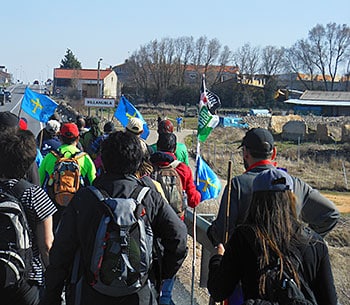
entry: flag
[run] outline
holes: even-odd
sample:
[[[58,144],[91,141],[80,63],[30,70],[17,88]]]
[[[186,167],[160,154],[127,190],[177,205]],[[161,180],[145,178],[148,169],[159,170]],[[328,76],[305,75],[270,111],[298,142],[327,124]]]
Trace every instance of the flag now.
[[[221,183],[219,179],[215,173],[203,159],[199,156],[197,162],[197,173],[198,180],[196,184],[197,191],[198,190],[201,194],[201,201],[208,199],[217,198],[221,190]]]
[[[148,136],[150,132],[149,131],[147,124],[143,118],[140,112],[123,96],[122,96],[120,100],[117,108],[115,112],[114,116],[119,120],[123,127],[126,127],[128,123],[129,119],[129,118],[134,117],[141,119],[143,122],[143,132],[140,137],[143,139],[147,139]]]
[[[214,115],[216,110],[219,108],[220,108],[221,104],[220,98],[214,93],[210,91],[206,88],[205,81],[205,77],[203,74],[202,81],[201,89],[200,108],[202,105],[206,105],[210,113]]]
[[[207,138],[211,132],[219,123],[219,117],[214,114],[216,110],[221,104],[219,97],[215,94],[206,89],[205,82],[205,78],[203,75],[201,90],[199,106],[198,129],[198,138],[200,142],[204,142]]]
[[[41,122],[46,123],[54,113],[58,105],[57,103],[46,95],[37,93],[33,91],[27,87],[24,94],[21,105],[22,110],[35,119]]]

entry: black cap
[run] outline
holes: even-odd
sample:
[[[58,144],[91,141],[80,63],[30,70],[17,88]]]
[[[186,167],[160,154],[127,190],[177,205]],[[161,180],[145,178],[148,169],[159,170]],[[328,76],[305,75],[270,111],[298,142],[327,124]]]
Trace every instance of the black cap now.
[[[0,127],[14,127],[18,126],[19,122],[19,117],[9,111],[3,111],[5,112],[0,112]]]
[[[274,140],[272,135],[267,129],[261,128],[254,128],[250,130],[249,130],[246,134],[242,141],[242,144],[238,147],[246,146],[249,150],[259,154],[268,154],[272,152],[274,145]]]

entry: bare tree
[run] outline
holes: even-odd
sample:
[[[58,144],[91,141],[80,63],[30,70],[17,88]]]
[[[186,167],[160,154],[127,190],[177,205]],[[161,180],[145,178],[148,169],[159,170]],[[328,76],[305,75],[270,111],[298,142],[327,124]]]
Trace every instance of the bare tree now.
[[[246,43],[241,47],[236,50],[233,55],[234,60],[239,69],[241,76],[242,77],[246,77],[251,80],[252,80],[255,74],[257,74],[259,68],[259,64],[261,56],[260,55],[261,51],[259,47],[253,47],[249,44],[251,43]]]
[[[279,73],[283,68],[283,62],[284,48],[278,48],[274,46],[267,46],[262,49],[261,63],[261,72],[268,76],[273,76]]]
[[[325,26],[319,24],[310,30],[308,36],[311,47],[311,51],[314,64],[316,65],[322,75],[323,80],[326,91],[334,89],[334,83],[337,72],[339,68],[339,65],[345,61],[345,55],[350,46],[350,29],[346,24],[338,25],[335,23],[330,23]],[[330,75],[330,80],[331,82],[330,89],[328,85],[327,74]]]
[[[175,57],[174,61],[176,66],[175,73],[175,84],[180,87],[183,87],[184,81],[185,72],[187,69],[188,65],[192,63],[193,62],[194,54],[193,49],[194,51],[194,40],[192,36],[190,37],[182,37],[175,39],[174,43],[175,53]]]
[[[316,67],[312,59],[312,54],[310,50],[310,45],[307,40],[303,39],[298,41],[290,48],[286,50],[285,57],[286,68],[295,73],[296,73],[297,77],[303,84],[306,89],[313,89],[313,81]],[[310,82],[306,81],[304,77],[301,76],[301,73],[304,73],[310,75]],[[308,84],[311,83],[311,86]]]
[[[225,68],[227,67],[232,60],[232,52],[229,48],[228,46],[224,46],[224,47],[220,54],[218,59],[219,63],[219,69],[216,74],[216,76],[213,82],[213,85],[221,81],[221,78]]]

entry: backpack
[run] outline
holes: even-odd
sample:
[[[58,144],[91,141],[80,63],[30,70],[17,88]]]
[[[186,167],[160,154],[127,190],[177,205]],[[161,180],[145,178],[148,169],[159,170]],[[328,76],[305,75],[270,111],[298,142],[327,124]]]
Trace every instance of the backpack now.
[[[102,294],[114,297],[129,295],[138,291],[146,282],[151,269],[152,259],[153,234],[142,200],[150,188],[138,186],[132,194],[130,198],[114,198],[106,197],[95,187],[89,185],[89,188],[103,205],[105,209],[104,215],[101,219],[95,238],[94,247],[92,253],[89,267],[94,279],[88,283],[96,290]]]
[[[61,152],[51,151],[52,154],[56,157],[56,161],[53,173],[49,181],[49,186],[52,186],[52,197],[57,204],[61,206],[67,206],[75,194],[78,190],[82,181],[78,159],[82,157],[87,154],[84,152],[78,152],[70,156],[69,158],[64,156]]]
[[[29,231],[29,227],[24,210],[18,198],[20,198],[25,190],[32,184],[22,179],[12,188],[0,188],[0,287],[3,288],[18,286],[21,281],[28,278],[28,273],[31,268],[32,252],[30,235]]]
[[[184,212],[187,207],[187,197],[183,189],[181,179],[175,168],[182,162],[175,160],[166,166],[157,166],[157,167],[152,174],[152,178],[160,183],[164,192],[166,198],[171,206],[178,215],[180,217],[184,216]]]
[[[303,267],[301,261],[296,254],[290,258],[293,264],[299,272],[298,272],[300,283],[300,289],[294,280],[292,275],[284,268],[281,275],[281,267],[280,260],[278,259],[271,263],[259,272],[261,276],[264,273],[266,277],[265,282],[265,290],[266,292],[262,299],[252,300],[248,300],[242,305],[313,305],[317,305],[317,302],[313,293],[303,278]],[[302,234],[306,235],[310,235],[311,233],[308,228],[303,228]],[[253,248],[256,254],[256,248],[251,244],[252,250]]]

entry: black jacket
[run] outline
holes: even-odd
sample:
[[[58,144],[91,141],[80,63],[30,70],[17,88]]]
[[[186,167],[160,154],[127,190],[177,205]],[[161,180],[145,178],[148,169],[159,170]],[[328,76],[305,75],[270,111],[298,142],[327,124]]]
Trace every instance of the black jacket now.
[[[65,211],[52,248],[50,252],[50,265],[47,271],[47,289],[43,304],[60,305],[60,297],[65,279],[70,276],[70,271],[77,249],[80,248],[82,253],[91,253],[94,245],[94,237],[103,212],[97,199],[91,191],[83,188],[79,190]],[[153,230],[154,238],[160,240],[164,250],[162,270],[162,279],[171,278],[179,269],[186,255],[187,243],[187,230],[185,225],[177,216],[170,206],[166,203],[158,192],[150,189],[143,200]],[[101,295],[94,290],[84,281],[81,304],[154,304],[152,294],[148,288],[149,283],[141,291],[141,295],[135,294],[120,298],[114,298]],[[136,187],[141,182],[133,176],[123,177],[104,175],[95,180],[94,184],[97,188],[105,191],[112,197],[129,198]]]
[[[259,298],[259,262],[257,250],[260,248],[257,243],[254,231],[247,225],[243,225],[237,227],[227,245],[223,256],[217,254],[212,257],[209,264],[208,290],[215,301],[223,300],[231,295],[239,280],[241,281],[243,293],[245,300]],[[296,248],[295,253],[299,253],[300,260],[303,268],[299,268],[299,272],[312,291],[319,305],[337,305],[337,298],[331,268],[327,246],[319,235],[315,233],[307,240],[300,240]]]

